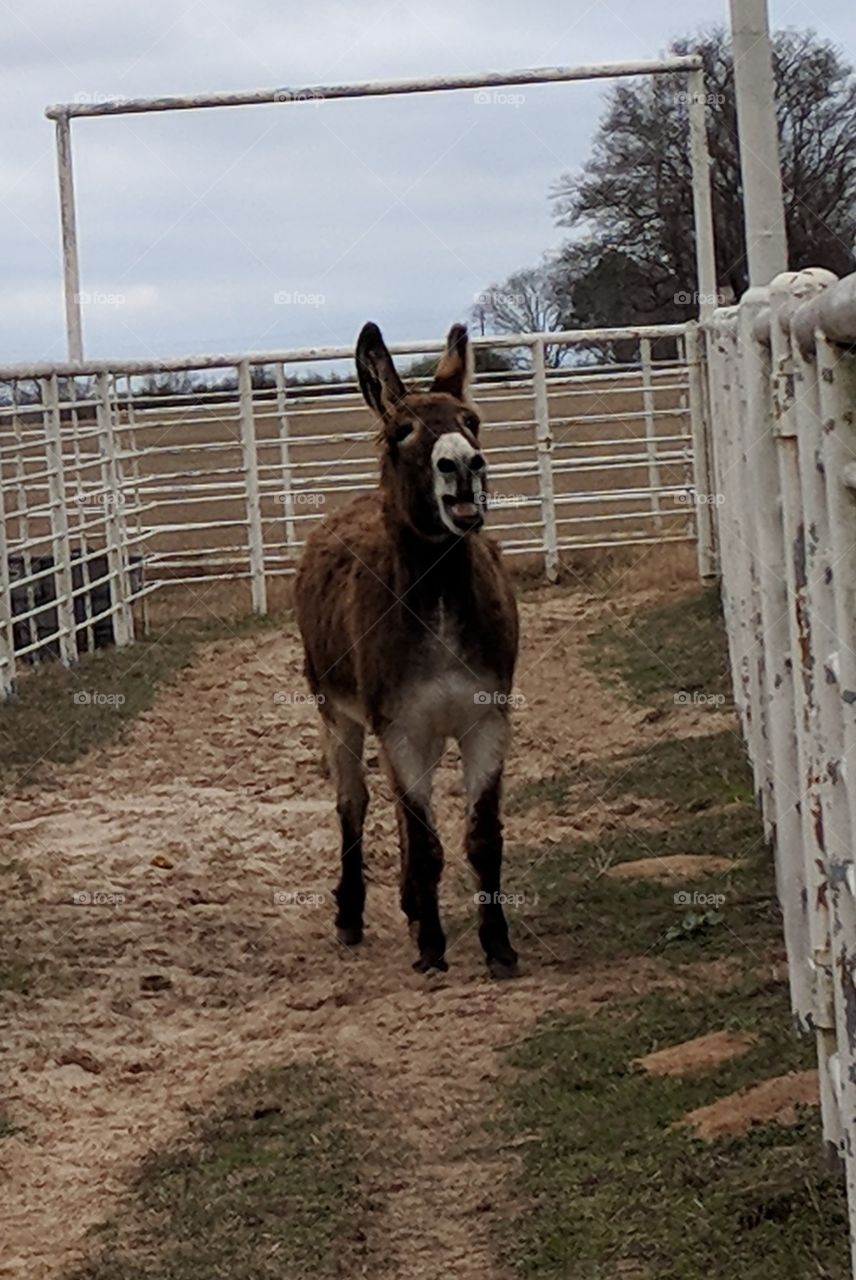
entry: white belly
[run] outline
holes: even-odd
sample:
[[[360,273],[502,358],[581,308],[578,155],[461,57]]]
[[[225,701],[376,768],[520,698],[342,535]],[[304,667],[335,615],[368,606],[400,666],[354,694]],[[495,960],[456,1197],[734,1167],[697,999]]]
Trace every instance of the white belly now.
[[[445,670],[441,669],[422,679],[418,678],[404,685],[395,707],[394,718],[396,722],[407,727],[415,737],[427,736],[446,739],[450,737],[461,738],[496,704],[496,688],[482,678],[456,665]]]

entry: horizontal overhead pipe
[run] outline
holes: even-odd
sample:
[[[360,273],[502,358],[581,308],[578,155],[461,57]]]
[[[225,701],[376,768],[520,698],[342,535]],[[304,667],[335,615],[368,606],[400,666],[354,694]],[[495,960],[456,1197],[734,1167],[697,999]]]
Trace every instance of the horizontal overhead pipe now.
[[[47,118],[60,119],[236,106],[314,102],[325,100],[400,95],[431,92],[495,88],[695,71],[701,68],[703,60],[697,55],[669,59],[608,63],[578,66],[559,66],[512,70],[478,72],[465,75],[367,81],[327,85],[291,86],[255,90],[140,98],[114,98],[49,105],[45,110]]]

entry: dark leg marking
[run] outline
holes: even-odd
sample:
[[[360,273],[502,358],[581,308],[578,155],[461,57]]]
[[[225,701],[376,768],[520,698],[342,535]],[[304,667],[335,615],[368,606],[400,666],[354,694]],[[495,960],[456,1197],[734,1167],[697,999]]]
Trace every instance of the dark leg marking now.
[[[466,855],[475,875],[478,887],[479,936],[490,974],[496,978],[516,977],[519,971],[517,954],[510,942],[501,896],[501,871],[503,847],[501,812],[501,770],[490,781],[473,803],[469,814],[466,838]]]
[[[408,794],[399,794],[398,799],[404,829],[406,846],[406,864],[403,872],[401,894],[402,907],[415,934],[420,956],[413,964],[416,971],[427,972],[431,969],[446,971],[449,966],[445,958],[446,940],[439,917],[438,898],[438,887],[443,867],[443,850],[427,807]]]

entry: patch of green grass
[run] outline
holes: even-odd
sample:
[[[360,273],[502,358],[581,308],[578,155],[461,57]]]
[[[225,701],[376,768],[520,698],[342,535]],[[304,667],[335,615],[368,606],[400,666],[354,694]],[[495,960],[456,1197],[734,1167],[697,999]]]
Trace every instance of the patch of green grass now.
[[[509,813],[522,813],[545,804],[561,815],[615,803],[619,798],[634,797],[665,802],[681,812],[697,812],[718,806],[752,802],[753,784],[744,746],[736,730],[727,729],[715,734],[684,739],[665,738],[641,751],[631,752],[605,762],[587,762],[562,773],[525,783],[510,792],[507,807]]]
[[[677,693],[699,693],[723,706],[730,686],[716,594],[702,593],[692,599],[638,614],[627,626],[610,628],[594,640],[592,657],[600,671],[620,675],[632,697],[659,709],[660,742],[616,760],[590,762],[521,787],[509,797],[509,812],[550,811],[573,821],[589,804],[603,809],[606,830],[597,839],[509,848],[504,890],[521,903],[509,912],[512,935],[533,967],[550,964],[576,971],[617,963],[629,975],[622,1002],[610,1001],[595,1018],[548,1017],[536,1034],[510,1050],[504,1088],[508,1108],[500,1114],[490,1140],[510,1142],[523,1163],[503,1250],[525,1280],[743,1280],[844,1280],[848,1276],[847,1219],[842,1178],[827,1167],[818,1115],[804,1114],[794,1129],[767,1126],[707,1145],[675,1125],[687,1112],[763,1079],[816,1065],[813,1040],[793,1036],[787,989],[767,980],[770,956],[781,952],[781,918],[775,895],[773,863],[752,798],[752,782],[740,736],[728,731],[688,739],[671,737]],[[721,1028],[752,1031],[759,1041],[747,1056],[685,1078],[646,1076],[633,1059]],[[718,875],[694,868],[676,883],[611,878],[604,871],[618,863],[681,854],[723,856],[729,869]],[[687,995],[633,998],[633,976],[646,955],[694,969]],[[704,991],[701,962],[724,958],[733,961],[733,987],[723,990],[723,974]],[[643,801],[659,801],[657,830],[636,816]]]
[[[366,1132],[355,1129],[355,1121],[375,1125],[346,1078],[318,1065],[291,1065],[250,1078],[228,1093],[216,1113],[201,1117],[190,1140],[149,1158],[141,1168],[127,1210],[96,1232],[100,1256],[74,1274],[73,1280],[211,1280],[220,1276],[235,1280],[282,1280],[288,1278],[362,1275],[366,1218],[370,1209],[360,1180],[361,1163],[368,1155]]]
[[[0,704],[0,792],[41,782],[49,764],[73,762],[90,750],[118,737],[134,718],[152,706],[157,691],[191,663],[196,647],[204,641],[244,635],[281,624],[278,618],[249,617],[203,623],[189,620],[123,648],[111,648],[84,655],[72,670],[55,661],[21,674],[15,696]]]
[[[694,960],[728,956],[743,950],[749,965],[761,961],[781,939],[781,914],[776,900],[772,859],[764,844],[755,811],[747,805],[709,818],[698,817],[657,830],[630,828],[606,833],[597,839],[546,846],[509,847],[504,889],[513,902],[518,893],[522,902],[509,908],[509,921],[523,948],[572,969],[643,955],[661,956],[679,965]],[[733,869],[713,874],[702,869],[666,885],[650,879],[616,879],[603,874],[614,863],[676,855],[713,855],[733,860]],[[690,927],[687,916],[711,914],[703,927]]]
[[[124,648],[109,648],[84,656],[72,670],[54,661],[20,677],[15,697],[0,705],[0,790],[40,783],[45,765],[72,762],[93,748],[116,738],[130,721],[152,705],[157,690],[190,662],[194,646],[188,637],[173,631],[166,636],[140,642]]]
[[[614,765],[615,785],[624,793],[644,798],[670,802],[685,812],[694,812],[716,806],[753,802],[754,788],[744,745],[736,728],[715,734],[685,739],[666,738],[641,752],[620,758]]]
[[[536,1280],[613,1280],[620,1275],[646,1280],[817,1280],[845,1280],[849,1273],[845,1198],[841,1178],[826,1166],[817,1116],[806,1113],[793,1130],[769,1126],[707,1145],[674,1126],[687,1112],[761,1079],[814,1065],[813,1042],[792,1037],[786,992],[780,985],[756,985],[679,1000],[656,996],[643,1001],[632,1019],[619,1020],[607,1012],[592,1019],[556,1018],[511,1053],[505,1085],[509,1110],[500,1123],[503,1136],[523,1139],[522,1189],[527,1201],[509,1224],[507,1246],[520,1275]],[[748,1030],[759,1036],[759,1044],[745,1056],[693,1077],[648,1077],[632,1061],[648,1052],[721,1028]]]
[[[518,935],[531,931],[556,963],[573,967],[650,953],[678,962],[728,955],[741,946],[758,960],[781,938],[781,915],[776,901],[772,858],[764,843],[744,746],[736,728],[687,739],[668,736],[668,721],[664,721],[664,735],[655,744],[606,761],[585,761],[560,774],[525,783],[509,794],[507,812],[522,814],[537,808],[570,819],[589,810],[607,815],[611,827],[596,839],[509,849],[505,888],[509,894],[521,893],[522,905],[509,911],[512,920],[519,914]],[[672,885],[648,880],[615,880],[602,874],[612,864],[668,856],[699,854],[723,857],[735,864],[729,873],[712,875],[701,870]],[[697,641],[698,674],[710,685],[720,649],[721,619],[710,592],[691,598],[698,630],[713,633]],[[676,624],[674,605],[640,615],[636,622],[655,644],[660,628],[670,635]],[[634,802],[658,801],[659,828],[653,829],[634,818]]]
[[[612,623],[592,637],[589,648],[591,662],[597,671],[618,675],[632,696],[645,705],[674,706],[681,697],[698,705],[719,710],[732,704],[732,690],[726,638],[722,626],[719,594],[717,588],[707,588],[668,604],[643,610],[626,620]]]

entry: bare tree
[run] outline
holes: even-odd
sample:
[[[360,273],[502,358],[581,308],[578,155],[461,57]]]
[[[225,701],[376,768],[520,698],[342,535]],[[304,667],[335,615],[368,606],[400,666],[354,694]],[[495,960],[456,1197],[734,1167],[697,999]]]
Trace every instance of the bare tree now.
[[[553,280],[566,322],[588,323],[588,312],[609,310],[613,323],[628,323],[621,310],[652,320],[680,320],[695,314],[698,306],[688,128],[688,97],[683,76],[663,76],[617,86],[610,92],[591,156],[579,173],[563,175],[552,192],[558,222],[573,229],[578,237],[564,254]],[[853,246],[856,239],[856,78],[837,50],[811,32],[784,32],[775,37],[775,74],[791,268],[822,265],[843,274],[854,268]],[[738,298],[748,284],[735,93],[730,43],[719,28],[700,40],[681,39],[673,44],[674,54],[701,53],[706,74],[719,285]],[[579,289],[579,283],[609,255],[621,254],[626,270],[625,289],[616,289],[614,271],[620,259],[611,257],[612,271],[602,272],[606,291]]]
[[[552,270],[548,263],[538,267],[523,269],[513,273],[503,284],[492,284],[478,296],[471,314],[481,333],[511,334],[555,331],[562,327],[562,304],[555,292]],[[546,349],[546,360],[554,367],[562,363],[565,353],[564,347],[551,346]]]

